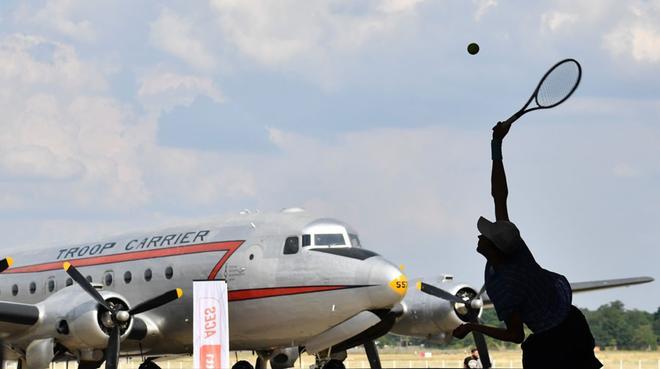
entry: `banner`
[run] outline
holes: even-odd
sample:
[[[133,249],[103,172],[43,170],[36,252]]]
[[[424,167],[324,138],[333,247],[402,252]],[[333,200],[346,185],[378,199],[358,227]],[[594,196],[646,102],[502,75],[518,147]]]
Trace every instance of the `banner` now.
[[[229,369],[229,348],[228,303],[227,285],[225,281],[217,280],[193,281],[193,339],[194,343],[193,354],[193,369]]]

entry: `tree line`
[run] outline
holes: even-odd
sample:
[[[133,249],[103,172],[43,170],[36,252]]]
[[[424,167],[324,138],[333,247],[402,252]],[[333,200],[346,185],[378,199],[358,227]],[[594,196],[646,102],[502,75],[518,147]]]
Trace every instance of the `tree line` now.
[[[626,309],[623,303],[617,300],[601,306],[595,310],[581,309],[589,324],[597,346],[602,350],[656,350],[660,344],[660,306],[654,313],[633,309]],[[443,343],[436,340],[431,340],[388,334],[378,339],[379,346],[402,346],[411,345],[435,348],[456,349],[475,346],[471,334],[462,340],[453,339],[448,343]],[[498,319],[494,309],[484,309],[481,319],[484,324],[496,326],[504,325]],[[505,349],[518,347],[517,345],[487,338],[489,347]],[[530,330],[525,333],[530,334]]]

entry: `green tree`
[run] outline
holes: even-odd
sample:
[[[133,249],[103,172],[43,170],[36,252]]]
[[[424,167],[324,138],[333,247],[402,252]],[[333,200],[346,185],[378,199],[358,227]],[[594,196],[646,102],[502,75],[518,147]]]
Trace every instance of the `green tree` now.
[[[646,349],[655,350],[657,347],[657,338],[650,323],[638,326],[633,335],[630,349],[631,348],[640,349]]]
[[[653,330],[656,337],[656,344],[660,346],[660,307],[658,307],[658,308],[654,314],[653,319]]]
[[[623,302],[617,300],[609,304],[600,306],[593,314],[588,314],[587,319],[596,342],[596,345],[603,347],[611,347],[615,349],[621,348],[627,345],[632,341],[633,329],[627,323],[625,319],[625,312]]]

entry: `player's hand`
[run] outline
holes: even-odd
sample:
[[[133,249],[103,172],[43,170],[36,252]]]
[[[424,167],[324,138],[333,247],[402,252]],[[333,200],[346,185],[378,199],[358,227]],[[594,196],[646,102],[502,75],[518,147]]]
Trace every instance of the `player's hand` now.
[[[511,124],[507,121],[503,121],[505,122],[498,122],[493,128],[493,139],[503,140],[508,133],[511,126]]]
[[[472,331],[472,327],[468,322],[467,324],[463,324],[454,329],[452,333],[453,337],[460,339],[462,339],[468,334]]]

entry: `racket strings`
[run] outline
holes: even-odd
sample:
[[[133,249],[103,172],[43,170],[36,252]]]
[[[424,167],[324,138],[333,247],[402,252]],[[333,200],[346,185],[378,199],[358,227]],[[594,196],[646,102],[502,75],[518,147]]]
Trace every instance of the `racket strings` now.
[[[550,107],[560,103],[567,98],[571,94],[578,83],[580,78],[580,70],[577,64],[572,61],[568,61],[559,65],[548,74],[540,86],[536,96],[536,101],[539,106],[544,107]]]

